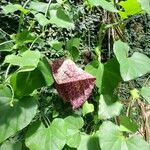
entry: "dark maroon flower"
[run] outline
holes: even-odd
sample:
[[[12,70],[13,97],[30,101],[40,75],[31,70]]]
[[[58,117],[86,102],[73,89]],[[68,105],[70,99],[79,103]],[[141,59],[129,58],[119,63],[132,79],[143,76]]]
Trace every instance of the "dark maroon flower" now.
[[[94,87],[95,81],[95,77],[94,77],[90,74],[84,71],[75,64],[72,60],[68,59],[64,60],[65,59],[60,59],[53,61],[51,64],[53,76],[55,81],[55,85],[58,92],[63,98],[65,101],[69,101],[71,104],[73,109],[75,109],[81,106],[89,97]]]

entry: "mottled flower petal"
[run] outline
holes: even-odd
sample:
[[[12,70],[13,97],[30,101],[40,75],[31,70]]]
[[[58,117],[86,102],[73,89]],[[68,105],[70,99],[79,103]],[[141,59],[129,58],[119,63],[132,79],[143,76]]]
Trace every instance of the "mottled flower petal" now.
[[[69,101],[71,104],[73,109],[75,109],[81,106],[89,97],[91,93],[95,83],[95,77],[94,77],[90,74],[86,72],[77,66],[72,60],[68,59],[64,60],[65,59],[60,59],[53,61],[51,64],[53,76],[55,81],[55,85],[58,92],[63,98],[65,101]]]

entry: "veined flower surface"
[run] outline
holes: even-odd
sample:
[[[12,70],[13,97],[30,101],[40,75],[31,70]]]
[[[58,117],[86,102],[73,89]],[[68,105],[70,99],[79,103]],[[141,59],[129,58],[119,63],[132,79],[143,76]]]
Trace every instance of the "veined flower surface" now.
[[[55,85],[58,92],[63,98],[66,101],[70,102],[72,106],[73,109],[75,109],[81,106],[89,97],[94,87],[95,83],[95,77],[88,73],[83,70],[76,65],[72,60],[68,59],[60,59],[53,61],[51,64],[52,71],[55,82]]]

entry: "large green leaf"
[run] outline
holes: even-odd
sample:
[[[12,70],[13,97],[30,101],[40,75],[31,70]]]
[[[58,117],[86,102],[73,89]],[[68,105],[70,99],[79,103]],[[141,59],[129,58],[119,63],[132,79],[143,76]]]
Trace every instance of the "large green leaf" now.
[[[66,48],[70,53],[73,59],[75,60],[79,57],[80,51],[79,52],[80,43],[80,39],[78,38],[74,38],[70,39],[68,42],[67,40]]]
[[[8,87],[1,84],[0,85],[0,101],[2,99],[6,101],[10,101],[11,99],[11,95],[12,97],[11,91]]]
[[[2,6],[3,12],[6,14],[10,13],[14,13],[14,12],[19,10],[20,11],[24,13],[24,14],[28,13],[28,10],[22,7],[21,5],[17,4],[9,4],[5,6]]]
[[[100,150],[99,141],[99,139],[97,135],[95,134],[93,135],[81,134],[81,140],[80,144],[78,148],[78,150]]]
[[[100,138],[99,139],[101,150],[142,150],[149,150],[149,148],[150,148],[148,143],[141,138],[143,137],[136,135],[129,137],[131,138],[124,137],[122,132],[120,131],[118,126],[108,121],[106,121],[100,126],[99,135]]]
[[[134,79],[143,75],[150,72],[150,58],[149,58],[145,55],[137,52],[133,53],[134,54],[130,57],[127,57],[128,54],[127,53],[129,50],[129,46],[123,42],[119,41],[116,41],[114,44],[114,52],[120,65],[120,69],[121,75],[124,81],[128,81]],[[123,52],[124,51],[126,52]]]
[[[12,47],[15,45],[11,42],[13,41],[6,41],[2,43],[0,43],[0,51],[9,51],[7,52],[12,51]]]
[[[76,148],[79,146],[81,138],[79,129],[81,129],[84,124],[83,119],[80,117],[70,116],[64,119],[65,121],[66,126],[67,130],[66,144],[71,147]]]
[[[148,87],[142,87],[142,88],[140,92],[140,94],[144,97],[146,101],[150,103],[150,86],[146,86]]]
[[[138,0],[141,5],[142,9],[145,10],[148,14],[149,16],[150,14],[150,1],[148,0]]]
[[[0,132],[1,130],[0,137],[0,143],[5,140],[9,137],[16,133],[18,131],[22,129],[28,125],[31,121],[35,115],[36,113],[37,107],[35,99],[32,97],[25,97],[22,99],[18,101],[17,99],[14,99],[13,104],[13,108],[11,105],[10,107],[11,95],[11,91],[9,91],[9,93],[7,93],[8,91],[9,90],[8,88],[6,93],[6,88],[1,88],[0,91],[0,93],[5,92],[3,94],[0,94],[0,114],[2,114],[0,118]]]
[[[50,150],[61,150],[64,146],[66,142],[66,135],[67,129],[66,131],[65,121],[62,119],[58,118],[54,120],[53,121],[49,127],[47,128],[44,127],[44,125],[37,122],[36,122],[30,126],[27,132],[26,137],[25,143],[27,147],[31,150],[45,150],[43,149]]]
[[[34,10],[38,12],[46,13],[47,7],[48,7],[48,3],[41,2],[37,2],[31,1],[30,4],[29,8],[32,10]]]
[[[116,40],[113,46],[114,53],[116,54],[116,57],[119,62],[123,59],[127,58],[128,57],[128,53],[130,48],[127,43],[125,43],[120,40],[117,41]]]
[[[96,77],[96,86],[101,89],[102,83],[103,74],[104,70],[104,65],[103,64],[98,62],[99,61],[93,61],[91,62],[85,66],[85,70],[91,74]]]
[[[136,52],[130,57],[125,59],[120,62],[120,69],[122,77],[125,80],[123,81],[128,81],[136,78],[146,74],[150,72],[150,60],[146,55]]]
[[[119,115],[122,108],[122,104],[118,101],[117,100],[116,102],[117,98],[116,99],[114,98],[110,95],[101,95],[100,98],[99,102],[99,106],[98,115],[100,119],[109,119],[115,116],[118,116]]]
[[[27,30],[24,30],[16,34],[14,34],[11,36],[12,40],[17,44],[15,45],[18,49],[19,46],[23,46],[29,43],[31,43],[35,40],[36,36],[32,33]]]
[[[64,44],[62,41],[60,42],[57,40],[53,40],[49,42],[48,42],[52,48],[59,51],[60,50],[61,50]]]
[[[39,62],[41,55],[39,51],[25,51],[25,52],[19,55],[13,55],[15,54],[9,55],[8,54],[5,58],[5,59],[4,63],[8,63],[12,65],[18,66],[22,69],[23,68],[30,68],[30,70],[34,70],[37,66]]]
[[[0,147],[0,150],[22,150],[22,143],[20,142],[13,143],[9,141],[5,141]]]
[[[125,1],[121,1],[119,4],[123,7],[124,11],[120,11],[119,13],[121,17],[121,18],[126,19],[124,18],[128,18],[128,16],[142,13],[144,12],[142,11],[140,3],[139,4],[138,0],[127,0]]]
[[[100,90],[102,94],[113,95],[115,88],[117,88],[118,85],[121,80],[122,82],[121,74],[120,76],[119,64],[117,60],[113,58],[114,59],[110,59],[104,66],[104,71],[102,81],[102,86]]]
[[[42,57],[42,61],[41,59],[38,65],[38,68],[41,72],[45,80],[46,85],[51,86],[54,82],[54,81],[51,70],[50,65],[45,57],[43,59]]]
[[[74,24],[72,20],[71,19],[67,13],[66,15],[66,13],[63,9],[59,8],[57,9],[50,9],[49,14],[50,12],[50,23],[57,25],[58,27],[65,28],[74,28]]]
[[[35,18],[41,26],[45,26],[49,24],[50,24],[50,20],[45,17],[42,13],[37,13],[39,14],[35,14]]]
[[[105,0],[88,0],[89,4],[93,6],[101,6],[102,8],[112,12],[118,12],[118,10],[114,7],[113,3],[109,2],[108,2]]]
[[[121,116],[120,119],[120,129],[121,131],[132,132],[136,132],[138,129],[138,125],[134,122],[131,120],[131,118],[125,116]]]
[[[47,10],[49,4],[47,3],[36,1],[31,1],[29,5],[29,9],[33,10],[37,12],[41,12],[45,14]],[[61,5],[57,3],[51,3],[49,7],[49,11],[50,10],[55,8],[56,9],[61,7]]]
[[[98,62],[99,61],[94,61],[88,64],[85,68],[86,71],[90,73],[96,77],[96,85],[99,89],[100,93],[105,94],[109,94],[109,95],[114,93],[114,89],[118,86],[119,82],[122,80],[121,77],[119,68],[119,64],[117,60],[115,59],[110,59],[107,63],[103,64]]]
[[[30,94],[35,90],[45,85],[45,81],[43,76],[41,72],[37,69],[34,70],[30,72],[18,72],[12,75],[10,79],[10,83],[13,88],[16,97],[20,98],[24,96],[26,96]]]

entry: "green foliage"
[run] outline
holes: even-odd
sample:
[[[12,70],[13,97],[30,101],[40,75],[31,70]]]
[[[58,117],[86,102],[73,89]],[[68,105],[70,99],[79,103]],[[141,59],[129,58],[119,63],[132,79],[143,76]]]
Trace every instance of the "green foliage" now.
[[[44,78],[45,82],[47,86],[51,86],[54,82],[52,75],[51,69],[47,60],[44,56],[39,62],[38,65],[38,69],[42,74]]]
[[[108,121],[105,122],[101,125],[99,133],[100,139],[100,146],[102,150],[114,149],[119,150],[123,149],[130,150],[138,150],[143,149],[147,150],[149,149],[149,145],[141,138],[143,137],[137,136],[133,136],[129,138],[124,137],[122,132],[120,131],[118,126]]]
[[[76,60],[79,56],[80,52],[79,51],[80,43],[80,39],[78,38],[74,38],[70,39],[68,42],[67,40],[66,48],[69,52],[74,60]]]
[[[20,11],[25,14],[28,13],[28,10],[23,8],[21,5],[17,4],[9,4],[5,6],[2,6],[2,8],[5,14],[11,13],[15,13],[14,12],[19,10]]]
[[[5,143],[1,145],[0,148],[2,150],[21,150],[22,148],[22,143],[20,142],[14,143],[9,141],[5,141],[7,142],[3,142]]]
[[[84,150],[82,149],[87,150],[92,150],[94,148],[96,150],[100,150],[99,142],[98,137],[97,135],[91,135],[81,134],[81,140],[80,144],[78,148],[78,150]]]
[[[63,148],[65,144],[66,140],[66,133],[67,131],[64,120],[59,118],[58,118],[54,120],[53,121],[49,127],[47,128],[45,128],[43,124],[41,124],[38,122],[36,122],[29,127],[26,137],[26,146],[33,150],[49,149],[50,150],[58,150]],[[45,138],[40,138],[43,137]]]
[[[142,87],[141,92],[140,90],[140,94],[144,97],[146,101],[150,103],[150,87],[148,86],[146,87]]]
[[[46,26],[46,25],[50,24],[50,20],[47,19],[43,14],[39,13],[37,14],[35,14],[35,18],[41,26]]]
[[[15,93],[15,96],[20,98],[26,96],[30,94],[35,90],[45,85],[44,79],[41,72],[37,69],[34,70],[30,72],[18,72],[12,75],[10,79],[10,83]]]
[[[8,63],[12,65],[19,66],[20,69],[24,69],[25,67],[25,69],[34,70],[37,66],[39,62],[40,56],[41,58],[40,52],[36,51],[26,51],[24,52],[19,55],[18,56],[13,54],[11,55],[7,55],[5,58],[5,59],[4,63]]]
[[[85,116],[85,115],[94,111],[94,107],[93,104],[91,104],[86,101],[83,105],[82,110],[83,108],[83,116]]]
[[[101,95],[100,97],[99,104],[99,108],[98,115],[100,119],[109,119],[115,116],[118,116],[119,115],[122,108],[122,104],[116,100],[118,99],[116,98],[114,98],[108,95]]]
[[[12,51],[12,47],[14,46],[11,40],[9,41],[7,41],[0,44],[0,51],[9,51],[7,52]]]
[[[79,129],[83,126],[83,122],[82,118],[70,116],[64,119],[65,120],[58,118],[53,120],[53,121],[49,127],[47,128],[44,127],[44,125],[39,123],[40,122],[35,122],[28,130],[26,137],[26,144],[30,149],[34,149],[38,150],[46,148],[51,150],[55,149],[58,150],[63,148],[65,144],[65,143],[71,147],[78,147],[78,146],[80,142],[80,134]],[[39,138],[42,136],[46,137],[42,139]],[[39,145],[36,144],[39,143]]]
[[[46,13],[47,7],[48,7],[48,3],[40,2],[36,1],[38,2],[34,1],[36,2],[32,1],[31,0],[29,8],[32,10],[39,12]]]
[[[102,8],[107,10],[111,12],[118,12],[118,11],[111,2],[107,2],[106,0],[88,0],[88,3],[93,6],[101,6]]]
[[[134,79],[150,72],[150,67],[149,69],[150,62],[150,58],[149,58],[145,55],[138,52],[132,53],[134,54],[130,57],[128,57],[129,46],[125,43],[120,41],[116,41],[114,44],[114,52],[120,65],[120,72],[122,77],[124,81],[128,81]]]
[[[19,131],[27,126],[31,121],[35,115],[36,113],[37,107],[36,102],[34,98],[27,96],[29,97],[24,97],[24,98],[19,100],[17,99],[13,99],[12,104],[13,102],[13,106],[10,105],[11,99],[12,98],[7,96],[9,95],[4,94],[6,95],[1,95],[0,104],[0,113],[4,115],[0,118],[0,128],[1,132],[0,137],[0,142],[2,142],[14,134],[18,131]],[[2,89],[1,92],[3,92]],[[2,98],[3,97],[5,98]],[[26,117],[27,116],[29,117]]]
[[[137,14],[143,13],[140,3],[139,4],[138,0],[125,0],[127,1],[122,1],[118,4],[121,5],[123,7],[124,11],[120,11],[119,13],[122,19],[128,18],[129,16]]]
[[[71,19],[65,12],[63,9],[59,8],[60,9],[54,9],[49,11],[50,15],[50,23],[57,25],[58,27],[65,28],[74,28],[74,25]]]
[[[150,14],[150,1],[148,0],[139,0],[137,1],[141,4],[141,8],[147,12],[149,16]]]
[[[125,116],[121,116],[120,121],[120,129],[121,131],[130,132],[136,132],[138,129],[138,125],[134,122],[128,117]]]
[[[58,40],[53,40],[49,42],[50,46],[54,49],[57,50],[61,50],[64,44],[63,42],[59,42]]]
[[[145,15],[145,11],[150,16],[150,4],[148,0],[126,0],[115,4],[111,1],[105,0],[86,0],[83,2],[76,1],[60,0],[44,2],[43,0],[29,1],[20,1],[14,0],[10,3],[4,0],[0,2],[0,20],[2,20],[0,26],[0,59],[1,57],[0,69],[0,150],[45,150],[94,150],[150,150],[150,145],[146,142],[149,138],[145,130],[142,137],[138,135],[141,128],[148,129],[146,113],[148,113],[147,106],[150,102],[150,96],[149,77],[145,80],[143,85],[135,86],[134,82],[144,76],[148,76],[150,72],[150,60],[149,55],[143,54],[143,51],[139,52],[136,48],[130,49],[129,44],[133,41],[128,41],[124,35],[124,27],[127,27],[126,21],[128,22],[131,16],[135,18],[137,14]],[[95,87],[89,99],[78,109],[72,110],[71,106],[58,95],[50,64],[54,59],[69,57],[75,61],[77,65],[96,77]],[[126,93],[127,101],[122,98],[123,89],[121,89],[123,85],[129,85],[125,89],[128,93]],[[145,26],[142,30],[149,30]],[[138,33],[138,26],[135,26]]]
[[[65,120],[65,124],[67,129],[66,140],[66,144],[71,147],[75,148],[79,148],[78,147],[80,143],[81,137],[79,128],[80,130],[84,124],[84,122],[82,118],[80,117],[76,117],[70,116],[64,119]]]
[[[91,62],[85,66],[85,70],[91,74],[96,77],[96,86],[101,89],[102,83],[103,74],[104,70],[104,65],[103,64],[98,62],[99,61],[93,61]]]

